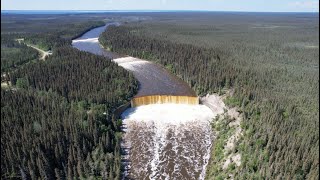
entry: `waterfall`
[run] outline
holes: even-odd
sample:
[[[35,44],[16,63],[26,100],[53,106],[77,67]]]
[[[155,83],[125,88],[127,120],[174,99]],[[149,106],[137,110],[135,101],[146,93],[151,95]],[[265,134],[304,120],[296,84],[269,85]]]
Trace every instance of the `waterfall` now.
[[[204,179],[205,169],[210,157],[210,151],[213,138],[213,134],[211,130],[210,122],[216,115],[207,107],[203,105],[169,104],[151,104],[127,109],[122,115],[123,121],[123,125],[125,132],[123,136],[123,146],[125,146],[128,154],[125,158],[127,172],[124,172],[128,178],[139,179]]]

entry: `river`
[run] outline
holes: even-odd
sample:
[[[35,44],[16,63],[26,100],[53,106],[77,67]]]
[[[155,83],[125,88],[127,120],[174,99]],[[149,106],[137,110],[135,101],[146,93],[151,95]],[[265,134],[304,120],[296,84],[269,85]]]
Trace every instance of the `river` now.
[[[90,52],[97,55],[101,55],[112,59],[121,57],[121,56],[113,52],[110,52],[103,49],[99,43],[98,39],[100,34],[109,26],[112,25],[119,25],[119,23],[109,23],[104,26],[95,28],[83,34],[81,37],[77,38],[72,41],[72,46],[80,50]]]
[[[195,92],[185,82],[173,75],[163,68],[158,65],[159,64],[152,63],[146,60],[139,59],[128,56],[122,56],[116,53],[108,51],[101,46],[98,40],[99,36],[108,26],[113,25],[120,25],[117,23],[110,23],[102,27],[95,28],[87,32],[80,37],[72,41],[72,46],[80,50],[90,52],[94,54],[101,55],[107,57],[111,59],[118,64],[128,70],[131,71],[139,82],[139,90],[135,97],[154,95],[169,95],[192,96],[196,96]]]
[[[211,130],[210,122],[217,114],[204,105],[168,104],[152,104],[133,108],[129,108],[122,114],[124,135],[123,136],[122,147],[125,152],[123,156],[124,174],[124,179],[204,179],[206,167],[209,160],[211,147],[213,139],[213,134]],[[167,95],[174,95],[195,96],[195,92],[184,82],[170,73],[160,66],[154,63],[148,61],[126,56],[122,56],[113,52],[109,52],[102,48],[98,41],[99,36],[111,23],[105,26],[96,28],[89,31],[77,39],[73,40],[72,45],[79,50],[90,52],[94,54],[106,56],[126,69],[132,72],[139,82],[139,90],[136,96],[156,95],[160,94]]]

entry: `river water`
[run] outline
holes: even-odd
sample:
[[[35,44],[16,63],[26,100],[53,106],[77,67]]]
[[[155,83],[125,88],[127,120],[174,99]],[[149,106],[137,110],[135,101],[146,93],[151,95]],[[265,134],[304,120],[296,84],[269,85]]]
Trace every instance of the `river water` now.
[[[127,150],[126,165],[126,170],[125,172],[130,179],[204,179],[206,167],[210,157],[210,151],[213,138],[213,134],[211,130],[210,121],[215,115],[209,108],[203,105],[166,104],[152,104],[128,109],[121,115],[124,120],[124,128],[125,132],[122,146]]]
[[[135,97],[151,95],[169,95],[192,96],[196,96],[195,92],[190,88],[188,84],[183,81],[170,73],[166,70],[157,64],[144,60],[135,58],[128,56],[122,56],[113,52],[110,52],[106,50],[99,44],[98,37],[108,26],[113,25],[120,25],[117,23],[110,23],[105,26],[96,28],[95,28],[82,35],[82,36],[72,41],[72,45],[76,48],[80,50],[90,52],[94,54],[101,55],[107,57],[111,59],[118,64],[128,70],[131,71],[139,82],[139,90]]]
[[[80,50],[90,52],[97,55],[101,55],[112,59],[121,57],[121,56],[113,52],[110,52],[103,49],[99,43],[98,39],[100,35],[108,26],[113,25],[119,25],[119,23],[109,23],[104,26],[95,28],[85,33],[80,37],[72,41],[72,46]]]
[[[122,148],[124,151],[123,159],[124,171],[124,179],[204,179],[206,166],[209,160],[211,144],[213,139],[213,134],[211,130],[210,121],[217,115],[207,107],[203,105],[167,104],[152,104],[133,108],[129,108],[122,114],[124,135],[123,134]],[[90,52],[94,54],[106,56],[126,69],[132,72],[139,82],[139,90],[137,96],[156,95],[160,94],[167,95],[176,95],[195,96],[195,92],[184,82],[170,73],[160,66],[145,60],[129,57],[122,56],[113,52],[109,52],[102,48],[98,41],[99,35],[111,24],[107,24],[106,26],[93,29],[73,41],[71,45],[80,50]]]

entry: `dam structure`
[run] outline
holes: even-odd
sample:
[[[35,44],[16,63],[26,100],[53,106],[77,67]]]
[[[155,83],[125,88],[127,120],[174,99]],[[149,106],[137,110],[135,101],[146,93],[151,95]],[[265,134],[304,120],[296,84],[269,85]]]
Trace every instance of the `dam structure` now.
[[[121,143],[123,169],[123,179],[204,179],[207,165],[209,161],[212,143],[214,135],[211,129],[211,120],[217,115],[224,111],[221,107],[218,111],[213,111],[205,105],[199,104],[199,99],[194,91],[190,88],[188,84],[172,74],[161,65],[145,60],[119,54],[105,50],[99,43],[98,38],[101,33],[110,25],[119,25],[114,23],[110,23],[105,26],[92,29],[78,38],[72,41],[72,46],[80,50],[107,57],[133,74],[139,83],[139,89],[137,94],[133,97],[131,101],[119,107],[114,113],[116,118],[122,117],[122,129],[123,133]]]
[[[134,97],[131,101],[131,106],[132,108],[144,105],[155,104],[164,104],[168,103],[179,104],[183,104],[198,105],[199,103],[199,99],[198,97],[186,96],[181,96],[163,95],[152,95],[148,96]]]

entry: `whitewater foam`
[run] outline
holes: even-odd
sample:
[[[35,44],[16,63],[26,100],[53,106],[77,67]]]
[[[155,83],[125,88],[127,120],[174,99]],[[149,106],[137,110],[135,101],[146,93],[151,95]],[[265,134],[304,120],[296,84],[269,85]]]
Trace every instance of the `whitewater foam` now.
[[[77,39],[72,41],[72,43],[83,42],[98,43],[98,41],[99,43],[98,38],[88,38],[86,39]]]
[[[125,128],[125,134],[123,138],[124,145],[129,149],[127,159],[129,163],[125,165],[130,167],[130,172],[124,172],[129,178],[146,179],[204,179],[205,171],[207,165],[210,157],[210,152],[213,136],[211,129],[210,123],[217,114],[213,112],[207,107],[203,105],[167,104],[152,104],[128,109],[122,114],[123,124]]]

